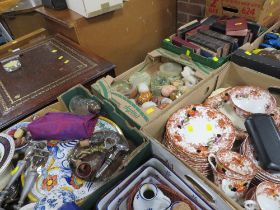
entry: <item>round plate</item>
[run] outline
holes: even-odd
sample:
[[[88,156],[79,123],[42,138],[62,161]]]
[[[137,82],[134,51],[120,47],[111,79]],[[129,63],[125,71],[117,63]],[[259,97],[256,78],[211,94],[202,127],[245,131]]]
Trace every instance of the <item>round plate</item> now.
[[[192,105],[185,108],[180,109],[171,116],[168,121],[166,127],[166,138],[168,143],[185,153],[195,156],[207,157],[210,152],[215,152],[222,148],[227,149],[231,149],[235,139],[235,131],[230,121],[226,116],[219,112],[215,109],[207,107],[200,105]]]
[[[0,174],[2,174],[6,169],[11,162],[12,159],[15,151],[15,146],[13,138],[12,138],[8,135],[1,133],[0,134]]]
[[[56,189],[63,189],[73,191],[76,197],[76,202],[81,202],[88,196],[94,192],[97,188],[94,182],[87,182],[76,177],[72,171],[70,167],[68,162],[67,157],[71,150],[75,147],[79,140],[63,141],[58,141],[54,140],[47,142],[47,148],[51,154],[45,166],[42,170],[42,174],[38,177],[34,186],[28,196],[32,202],[36,202],[40,199],[47,195],[51,190]],[[121,130],[115,123],[108,119],[104,117],[99,117],[95,128],[95,132],[103,130],[111,130],[122,134]],[[24,174],[21,178],[23,185],[24,183]]]
[[[256,199],[261,209],[280,209],[280,185],[269,182],[263,182],[257,187],[256,192]]]
[[[5,133],[9,135],[9,132],[13,130],[17,130],[16,129],[24,127],[27,128],[28,124],[30,124],[30,122],[20,122],[16,124],[9,128]],[[24,143],[24,145],[20,147],[16,147],[15,150],[17,151],[22,149],[26,147],[28,143],[27,141],[25,145]],[[11,136],[12,138],[14,137],[12,136]]]
[[[228,91],[231,101],[237,109],[237,113],[241,116],[246,117],[252,113],[269,113],[273,112],[276,108],[277,106],[276,99],[267,91],[258,87],[248,86],[240,86],[232,88]]]
[[[242,154],[245,155],[252,160],[256,167],[258,172],[257,171],[256,178],[262,181],[270,181],[275,183],[280,184],[280,175],[278,174],[272,174],[264,170],[259,166],[259,162],[256,160],[255,156],[254,152],[255,153],[253,145],[251,145],[250,140],[248,137],[244,142],[245,146],[244,144],[242,151]]]

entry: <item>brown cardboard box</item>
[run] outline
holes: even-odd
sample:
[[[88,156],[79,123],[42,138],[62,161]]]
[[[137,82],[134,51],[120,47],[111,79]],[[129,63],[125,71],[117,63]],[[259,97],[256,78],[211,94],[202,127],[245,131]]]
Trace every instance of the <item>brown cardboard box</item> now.
[[[181,108],[191,104],[199,104],[203,102],[213,91],[219,88],[226,87],[241,85],[249,85],[258,86],[266,89],[271,86],[280,86],[280,80],[258,72],[249,69],[244,67],[241,67],[231,62],[226,65],[222,71],[218,72],[203,82],[192,92],[177,104],[173,106],[159,117],[148,124],[142,128],[142,131],[148,136],[160,142],[164,141],[163,140],[163,136],[165,131],[165,126],[168,119],[174,112]],[[232,200],[223,194],[224,193],[211,183],[213,188],[220,195],[236,208],[240,208],[237,203]],[[275,96],[279,105],[280,105],[280,96]]]
[[[278,18],[280,10],[280,0],[254,0],[256,1],[248,0],[238,0],[240,1],[234,0],[206,0],[206,16],[216,15],[221,16],[238,16],[247,18],[247,19],[255,21],[264,26],[271,26]]]
[[[161,52],[166,52],[166,50],[155,50],[149,53],[144,62],[143,62],[132,68],[120,75],[115,78],[108,76],[99,80],[91,86],[92,90],[98,92],[103,98],[107,99],[114,104],[119,111],[125,116],[131,119],[136,126],[141,127],[159,116],[167,110],[170,106],[169,106],[163,110],[158,109],[157,107],[151,109],[144,110],[133,102],[123,95],[117,92],[111,91],[111,85],[114,81],[127,80],[134,72],[139,71],[145,69],[146,72],[152,73],[158,71],[160,65],[164,62],[176,62],[181,64],[184,66],[188,65],[189,66],[196,71],[196,76],[201,79],[206,79],[209,75],[200,70],[197,66],[180,57],[180,56],[170,52],[164,54]],[[185,96],[190,92],[194,90],[197,85],[192,88],[182,96],[173,102],[172,105],[176,104],[178,102]]]
[[[260,47],[258,46],[263,42],[265,34],[270,32],[274,30],[275,29],[276,29],[280,28],[280,21],[279,21],[276,23],[271,27],[264,33],[259,37],[252,43],[247,43],[241,47],[239,48],[247,51],[251,51]]]

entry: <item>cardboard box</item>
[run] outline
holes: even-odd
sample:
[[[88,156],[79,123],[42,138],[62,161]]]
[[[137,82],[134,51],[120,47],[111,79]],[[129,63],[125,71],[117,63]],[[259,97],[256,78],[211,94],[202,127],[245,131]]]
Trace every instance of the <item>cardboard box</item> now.
[[[74,11],[87,18],[93,17],[96,16],[115,10],[119,9],[123,7],[123,0],[104,0],[100,1],[84,0],[66,0],[68,8]]]
[[[263,42],[265,34],[270,32],[276,29],[280,28],[280,21],[276,22],[271,28],[267,30],[267,32],[263,34],[252,43],[248,43],[243,46],[232,55],[231,60],[233,62],[239,65],[244,66],[269,75],[280,79],[280,61],[267,57],[259,55],[252,53],[253,50],[259,48],[259,45]]]
[[[241,67],[235,64],[230,62],[225,66],[223,71],[218,72],[214,75],[201,83],[197,88],[182,100],[164,113],[159,117],[148,124],[141,129],[144,133],[152,139],[162,142],[165,131],[165,126],[167,121],[171,115],[179,109],[192,104],[199,104],[203,102],[213,91],[219,88],[226,87],[230,87],[240,85],[249,85],[258,86],[266,89],[272,86],[279,86],[280,80],[261,73],[256,72],[244,67]],[[219,188],[212,183],[211,187],[212,186],[216,193],[226,200],[234,206],[238,206],[238,204],[225,195]],[[280,95],[275,95],[278,104],[280,105]],[[201,174],[199,177],[204,180],[205,179]],[[175,153],[172,154],[176,155]]]
[[[175,104],[188,94],[188,92],[184,93],[180,98],[176,99],[173,103],[163,110],[156,107],[145,110],[140,107],[133,102],[125,96],[117,92],[111,90],[111,84],[115,81],[128,80],[129,76],[138,71],[145,69],[146,72],[152,73],[158,71],[160,64],[168,61],[175,62],[185,65],[191,66],[196,72],[196,76],[202,80],[208,77],[208,75],[202,71],[196,66],[174,54],[169,53],[164,50],[155,50],[148,54],[145,60],[141,63],[120,75],[115,78],[108,76],[99,80],[91,86],[93,91],[98,92],[103,98],[107,99],[115,105],[117,110],[125,116],[128,121],[139,128],[156,118],[166,111],[167,109]],[[194,90],[196,86],[190,90],[190,92]],[[167,52],[166,54],[161,53],[164,51]]]
[[[203,205],[204,209],[216,209],[220,210],[239,209],[243,209],[234,203],[230,203],[222,198],[223,197],[216,193],[214,189],[216,186],[204,177],[202,177],[190,168],[186,166],[159,143],[157,141],[151,140],[149,150],[147,150],[145,156],[138,160],[140,162],[135,165],[133,170],[128,173],[126,177],[130,178],[131,173],[136,170],[142,169],[143,163],[146,165],[146,161],[150,160],[152,158],[157,158],[163,163],[185,183],[190,186],[195,193],[199,195],[207,202],[208,206]],[[116,189],[113,187],[105,194],[107,195],[111,194],[111,190],[120,191],[120,189]],[[197,195],[193,194],[192,197],[197,201]],[[157,165],[151,165],[156,169],[157,169]],[[168,177],[168,173],[166,171],[166,177]],[[96,209],[101,210],[101,207]],[[102,198],[100,195],[99,200]],[[160,166],[161,169],[159,171],[163,168]]]
[[[92,209],[96,201],[100,195],[104,193],[118,182],[123,179],[126,175],[125,174],[133,168],[146,153],[149,147],[149,143],[140,131],[132,127],[117,113],[113,105],[106,100],[101,101],[96,97],[91,95],[90,92],[81,85],[77,85],[66,92],[59,97],[59,102],[52,104],[30,116],[22,121],[32,121],[34,116],[42,116],[49,112],[67,112],[67,109],[70,98],[75,95],[82,95],[91,97],[99,101],[102,105],[102,109],[101,111],[103,115],[111,120],[117,124],[121,129],[125,136],[134,146],[130,148],[132,148],[123,164],[117,170],[106,182],[96,182],[96,191],[93,193],[82,202],[87,205],[82,209]]]
[[[277,20],[279,15],[280,9],[280,0],[254,0],[256,1],[248,0],[206,0],[206,16],[216,15],[221,16],[235,16],[244,17],[247,19],[252,20],[257,22],[263,26],[270,26],[274,24]]]

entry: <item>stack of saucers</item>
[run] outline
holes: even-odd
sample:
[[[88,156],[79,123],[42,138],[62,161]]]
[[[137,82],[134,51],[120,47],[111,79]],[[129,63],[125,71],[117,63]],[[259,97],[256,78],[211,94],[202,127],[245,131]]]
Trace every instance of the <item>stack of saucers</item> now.
[[[180,109],[171,116],[168,121],[166,127],[166,133],[165,144],[173,153],[187,164],[206,176],[210,174],[211,172],[207,158],[210,153],[214,153],[221,149],[231,149],[235,139],[235,131],[229,119],[223,114],[215,109],[201,105],[191,105],[184,108]]]
[[[280,173],[272,173],[261,168],[259,163],[257,160],[256,153],[254,148],[249,137],[243,143],[241,146],[240,151],[241,149],[241,153],[245,155],[253,161],[257,168],[257,172],[258,171],[255,177],[256,181],[260,182],[265,181],[269,181],[278,184],[280,184]]]

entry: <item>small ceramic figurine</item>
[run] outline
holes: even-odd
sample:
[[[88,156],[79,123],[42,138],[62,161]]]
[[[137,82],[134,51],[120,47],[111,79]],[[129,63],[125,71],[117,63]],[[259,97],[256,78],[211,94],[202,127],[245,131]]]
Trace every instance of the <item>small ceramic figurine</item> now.
[[[191,86],[195,85],[198,81],[196,77],[195,78],[195,73],[190,67],[186,66],[185,65],[183,72],[181,74],[183,77],[183,81],[184,81],[186,86]]]
[[[166,85],[164,86],[163,86],[161,91],[162,95],[162,96],[167,97],[169,97],[172,92],[178,89],[174,86],[172,85]]]

